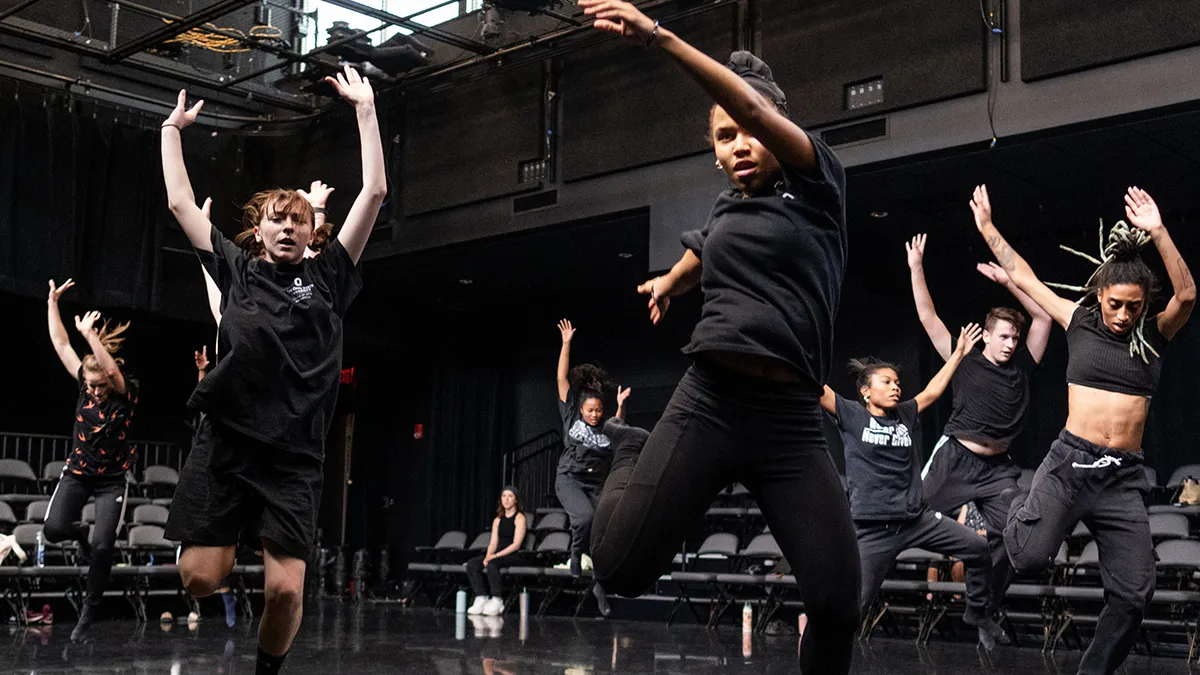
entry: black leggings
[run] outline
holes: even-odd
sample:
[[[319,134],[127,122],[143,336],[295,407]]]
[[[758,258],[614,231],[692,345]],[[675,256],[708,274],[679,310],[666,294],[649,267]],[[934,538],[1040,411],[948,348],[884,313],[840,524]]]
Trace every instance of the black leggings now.
[[[1094,636],[1079,665],[1079,675],[1107,675],[1113,673],[1124,660],[1137,640],[1143,617],[1153,595],[1156,578],[1155,555],[1143,496],[1149,491],[1141,453],[1120,451],[1096,445],[1063,430],[1036,472],[1028,494],[1014,500],[1003,539],[1013,565],[1018,572],[1037,572],[1050,565],[1067,534],[1081,521],[1085,523],[1098,546],[1105,605],[1099,617]]]
[[[795,573],[809,619],[801,650],[801,666],[804,673],[825,675],[848,673],[858,619],[859,557],[848,501],[825,443],[818,395],[805,385],[772,382],[735,373],[700,360],[686,372],[658,424],[647,439],[644,430],[614,428],[614,463],[593,521],[592,548],[596,577],[608,591],[628,596],[639,596],[667,569],[689,527],[699,521],[721,489],[737,480],[755,495],[772,532]]]
[[[42,532],[47,542],[54,543],[70,540],[86,542],[90,527],[80,523],[83,508],[89,497],[95,497],[95,530],[91,540],[92,554],[87,583],[87,603],[93,605],[100,603],[110,575],[116,539],[123,521],[127,485],[125,475],[98,477],[64,473],[51,498]]]
[[[501,569],[518,563],[516,555],[511,554],[490,560],[485,568],[483,564],[484,556],[478,556],[468,561],[465,565],[466,573],[476,597],[489,596],[497,598],[503,597]],[[484,582],[484,575],[486,571],[487,586]]]

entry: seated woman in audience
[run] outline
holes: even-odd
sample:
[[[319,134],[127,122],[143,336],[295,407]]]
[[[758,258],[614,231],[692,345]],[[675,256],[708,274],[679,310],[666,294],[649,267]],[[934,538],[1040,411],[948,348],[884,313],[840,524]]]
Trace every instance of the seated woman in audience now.
[[[498,616],[503,610],[501,569],[515,564],[518,560],[517,554],[523,544],[527,528],[527,522],[515,488],[509,485],[502,491],[491,530],[491,537],[486,554],[472,559],[465,564],[466,571],[475,595],[474,602],[467,614],[475,615]],[[485,572],[487,579],[486,586],[484,580]]]

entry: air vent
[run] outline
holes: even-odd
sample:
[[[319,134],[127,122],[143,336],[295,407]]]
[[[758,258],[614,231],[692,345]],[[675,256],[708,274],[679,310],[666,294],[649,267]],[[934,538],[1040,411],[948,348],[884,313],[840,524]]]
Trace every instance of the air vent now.
[[[871,120],[823,131],[821,136],[825,143],[832,147],[840,146],[888,137],[887,118],[877,118]]]
[[[518,183],[545,182],[550,180],[549,171],[549,160],[545,158],[536,159],[523,161],[518,164]]]
[[[557,190],[550,190],[525,196],[514,198],[513,203],[513,213],[518,214],[540,209],[557,206]]]

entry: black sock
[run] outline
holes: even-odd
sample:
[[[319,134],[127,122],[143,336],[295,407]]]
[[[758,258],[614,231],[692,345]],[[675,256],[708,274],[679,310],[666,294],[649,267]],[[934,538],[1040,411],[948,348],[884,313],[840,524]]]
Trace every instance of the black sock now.
[[[277,675],[280,670],[287,655],[287,653],[277,656],[273,656],[263,651],[260,646],[258,652],[256,670],[256,675]]]

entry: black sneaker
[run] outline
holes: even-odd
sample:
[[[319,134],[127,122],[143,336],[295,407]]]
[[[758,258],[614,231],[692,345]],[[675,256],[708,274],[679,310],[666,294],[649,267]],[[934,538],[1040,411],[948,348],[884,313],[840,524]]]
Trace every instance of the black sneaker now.
[[[1006,637],[1002,628],[993,620],[987,616],[979,616],[967,611],[963,617],[964,622],[969,625],[977,628],[978,631],[979,643],[986,651],[992,651],[996,646],[998,641],[1003,638],[1007,641]]]
[[[96,606],[92,604],[85,602],[77,623],[71,634],[71,642],[85,642],[88,638],[88,631],[95,618],[96,612]]]

